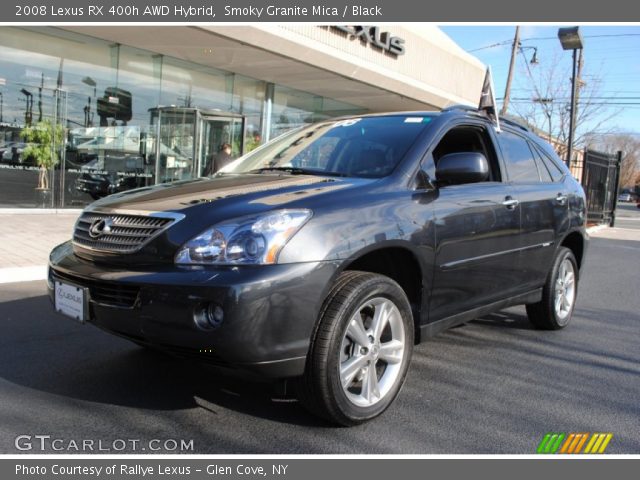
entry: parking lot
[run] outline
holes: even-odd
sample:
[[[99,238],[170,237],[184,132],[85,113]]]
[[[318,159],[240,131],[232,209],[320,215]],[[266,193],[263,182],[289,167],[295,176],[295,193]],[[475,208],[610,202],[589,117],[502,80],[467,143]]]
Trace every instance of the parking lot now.
[[[379,419],[357,428],[334,428],[307,414],[294,400],[272,397],[270,388],[215,376],[207,367],[155,353],[53,313],[43,280],[0,284],[0,453],[20,453],[15,446],[16,436],[42,434],[68,440],[104,440],[108,445],[115,439],[139,439],[144,446],[151,439],[193,440],[193,453],[533,453],[546,432],[611,432],[614,436],[606,453],[637,453],[640,449],[640,300],[638,279],[640,266],[640,211],[630,204],[619,208],[615,229],[603,229],[593,235],[572,325],[560,332],[537,331],[530,327],[522,308],[515,308],[456,327],[417,347],[405,388],[389,411]]]

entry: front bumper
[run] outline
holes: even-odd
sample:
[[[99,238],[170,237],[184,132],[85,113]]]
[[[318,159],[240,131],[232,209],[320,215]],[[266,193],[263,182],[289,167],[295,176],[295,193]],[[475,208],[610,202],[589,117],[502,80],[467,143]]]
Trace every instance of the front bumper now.
[[[112,333],[146,345],[227,368],[251,373],[270,378],[299,377],[303,372],[310,340],[323,299],[338,266],[335,262],[317,262],[261,266],[213,267],[165,265],[123,269],[94,263],[78,258],[73,251],[68,241],[51,252],[49,267],[49,295],[53,301],[53,279],[65,281],[89,288],[88,322]],[[194,312],[211,303],[221,306],[225,319],[217,329],[203,330],[194,322]]]

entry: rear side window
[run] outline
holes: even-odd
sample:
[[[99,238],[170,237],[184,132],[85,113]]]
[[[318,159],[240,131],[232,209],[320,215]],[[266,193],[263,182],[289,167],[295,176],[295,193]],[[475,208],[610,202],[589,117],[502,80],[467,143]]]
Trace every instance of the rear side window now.
[[[543,163],[551,177],[554,182],[559,181],[564,175],[563,170],[558,166],[554,160],[553,160],[543,151],[536,145],[532,145],[533,152],[536,152],[539,159]]]
[[[506,167],[510,181],[515,182],[540,182],[540,175],[528,143],[524,138],[506,131],[502,131],[498,136],[498,141],[505,160]]]
[[[537,166],[542,182],[552,182],[553,180],[551,174],[545,164],[539,151],[529,142],[529,146],[534,157],[535,162]]]

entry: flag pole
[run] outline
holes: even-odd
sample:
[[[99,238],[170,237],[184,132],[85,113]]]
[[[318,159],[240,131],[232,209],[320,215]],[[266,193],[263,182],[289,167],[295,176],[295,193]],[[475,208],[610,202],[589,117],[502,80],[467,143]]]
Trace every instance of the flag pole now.
[[[496,128],[496,132],[501,133],[499,114],[497,108],[497,104],[495,94],[495,90],[494,86],[492,73],[490,64],[488,67],[488,73],[490,80],[490,87],[491,97],[495,118]]]

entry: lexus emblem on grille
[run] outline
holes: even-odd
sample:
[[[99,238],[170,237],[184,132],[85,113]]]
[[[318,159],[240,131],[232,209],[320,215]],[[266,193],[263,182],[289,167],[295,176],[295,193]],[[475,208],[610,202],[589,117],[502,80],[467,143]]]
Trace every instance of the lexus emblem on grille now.
[[[107,234],[111,232],[111,227],[113,226],[113,222],[111,218],[106,218],[104,219],[98,219],[94,221],[91,225],[89,229],[89,235],[93,238],[97,238],[104,234]]]

